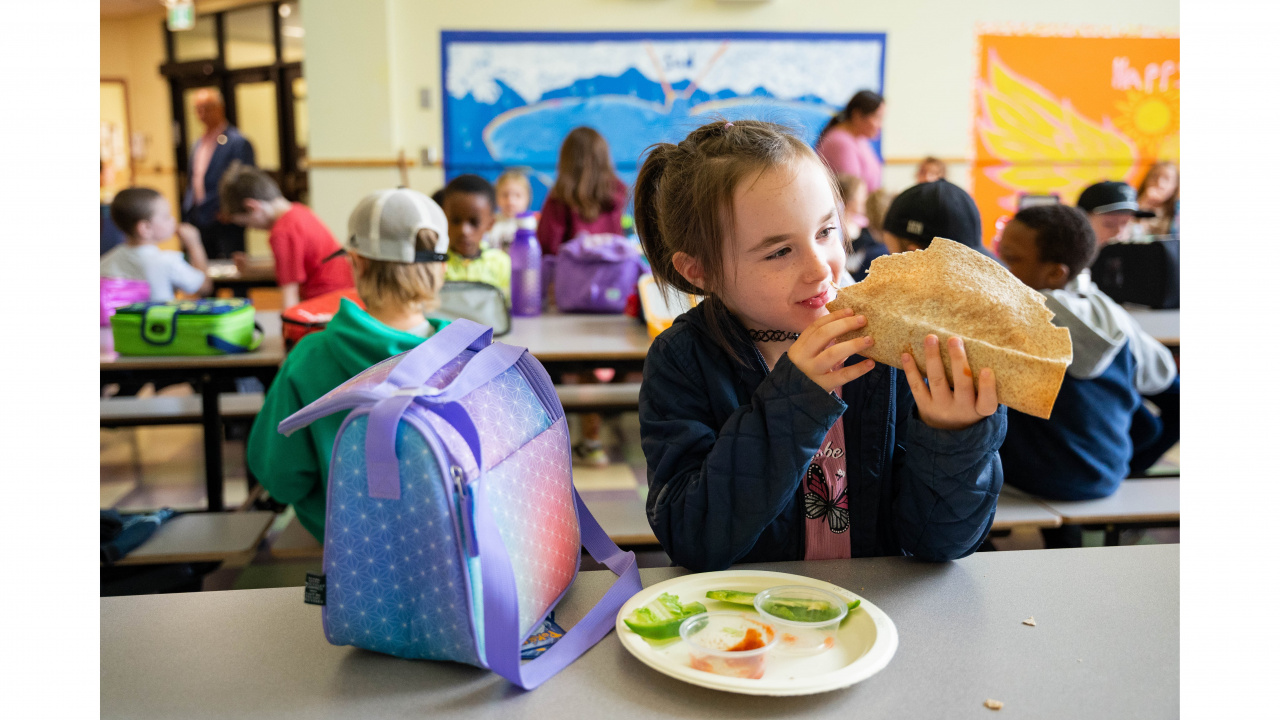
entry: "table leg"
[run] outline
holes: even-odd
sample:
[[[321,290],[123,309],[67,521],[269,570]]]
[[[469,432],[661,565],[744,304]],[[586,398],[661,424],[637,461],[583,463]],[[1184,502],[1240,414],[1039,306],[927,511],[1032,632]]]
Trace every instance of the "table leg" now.
[[[212,374],[204,373],[201,379],[202,410],[206,479],[207,504],[210,511],[222,511],[224,507],[224,485],[222,448],[223,426],[220,414],[218,398],[220,389]]]
[[[1104,530],[1104,545],[1110,547],[1119,546],[1120,542],[1120,528],[1114,524],[1108,524]]]

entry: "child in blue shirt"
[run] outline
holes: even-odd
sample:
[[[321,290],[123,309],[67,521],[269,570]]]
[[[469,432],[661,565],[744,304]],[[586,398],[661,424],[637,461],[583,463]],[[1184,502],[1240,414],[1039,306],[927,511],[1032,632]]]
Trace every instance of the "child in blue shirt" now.
[[[656,144],[644,161],[635,188],[636,227],[659,285],[706,297],[656,339],[647,355],[640,395],[641,438],[649,469],[648,520],[673,561],[697,571],[723,569],[734,563],[905,554],[932,560],[956,559],[975,551],[990,529],[1002,480],[998,449],[1005,436],[1005,409],[997,404],[993,371],[978,369],[979,389],[966,382],[953,390],[945,379],[937,336],[926,341],[927,386],[908,354],[905,373],[857,356],[874,342],[874,336],[835,343],[835,339],[866,324],[865,317],[825,310],[836,294],[846,257],[840,196],[833,176],[806,144],[770,122],[738,121],[705,124],[677,145]],[[947,347],[953,366],[970,373],[962,341],[954,337]]]
[[[207,293],[211,288],[211,282],[206,276],[207,260],[198,229],[187,223],[178,224],[172,214],[168,201],[158,192],[150,188],[131,187],[117,194],[111,205],[111,221],[124,232],[125,241],[100,257],[100,276],[146,281],[150,287],[150,301],[171,301],[176,289],[192,294]],[[177,251],[161,250],[158,245],[174,236],[175,231],[190,259],[190,263]]]
[[[1005,227],[998,250],[1011,272],[1025,284],[1045,295],[1057,326],[1069,328],[1074,353],[1049,420],[1008,411],[1008,434],[1001,452],[1008,483],[1043,497],[1065,500],[1095,499],[1113,494],[1126,477],[1146,470],[1179,439],[1179,377],[1172,353],[1138,326],[1131,316],[1092,283],[1088,268],[1096,253],[1096,239],[1088,217],[1080,210],[1063,204],[1025,208]],[[1143,406],[1147,397],[1161,410],[1159,417]]]

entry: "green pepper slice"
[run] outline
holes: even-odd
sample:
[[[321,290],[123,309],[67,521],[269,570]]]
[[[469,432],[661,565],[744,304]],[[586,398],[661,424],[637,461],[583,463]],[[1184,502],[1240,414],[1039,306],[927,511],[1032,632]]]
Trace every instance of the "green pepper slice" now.
[[[646,638],[660,640],[676,637],[679,633],[679,628],[684,619],[706,611],[706,607],[697,601],[682,605],[678,596],[663,592],[658,598],[636,610],[624,619],[624,623],[635,633]]]

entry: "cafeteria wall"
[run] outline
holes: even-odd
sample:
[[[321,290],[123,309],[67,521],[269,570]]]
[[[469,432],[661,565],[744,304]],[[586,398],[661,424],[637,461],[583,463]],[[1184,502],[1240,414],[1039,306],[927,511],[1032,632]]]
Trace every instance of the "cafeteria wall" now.
[[[1015,0],[918,0],[908,3],[861,0],[770,0],[750,4],[707,0],[558,0],[551,4],[521,0],[491,0],[482,3],[379,0],[351,3],[340,0],[303,0],[313,159],[392,159],[403,149],[412,160],[420,159],[423,149],[443,147],[439,32],[443,30],[567,31],[580,30],[638,31],[645,30],[874,31],[887,33],[886,88],[888,104],[883,147],[887,158],[917,158],[930,154],[950,158],[971,157],[971,112],[978,24],[1020,25],[1029,30],[1047,24],[1132,31],[1140,28],[1177,33],[1179,13],[1177,0],[1078,0],[1068,3]],[[312,203],[330,228],[345,228],[347,210],[370,188],[399,182],[396,169],[317,167],[311,170]],[[410,186],[428,193],[444,184],[441,167],[414,167],[410,172]],[[886,186],[897,190],[912,184],[913,164],[891,164],[886,171]],[[968,187],[967,163],[950,163],[949,177]],[[429,92],[431,107],[423,109],[418,101],[423,88]]]
[[[1068,4],[1043,0],[914,0],[908,3],[861,0],[766,0],[762,2],[725,2],[717,0],[488,0],[479,3],[445,0],[302,0],[311,158],[315,163],[310,172],[311,203],[324,222],[341,237],[350,208],[369,190],[400,184],[395,167],[333,167],[325,161],[392,161],[402,149],[415,163],[428,147],[443,152],[439,32],[443,30],[560,31],[647,31],[716,30],[885,32],[887,36],[886,85],[888,104],[883,147],[887,158],[917,159],[929,154],[951,159],[972,156],[971,124],[977,31],[985,25],[1034,31],[1048,27],[1089,30],[1178,32],[1178,0],[1076,0]],[[176,200],[168,90],[156,69],[164,60],[162,13],[102,21],[102,77],[124,77],[129,83],[131,130],[142,132],[150,142],[138,178]],[[429,193],[443,185],[443,168],[414,166],[409,172],[411,187]],[[912,184],[913,164],[890,164],[885,171],[886,186],[897,191]],[[967,188],[970,168],[964,162],[950,162],[948,177]],[[243,3],[197,3],[203,12]],[[419,106],[420,91],[427,90],[430,108]]]
[[[134,156],[134,184],[154,188],[170,201],[174,214],[179,210],[173,143],[172,117],[169,88],[158,68],[166,61],[163,31],[164,15],[163,11],[120,18],[102,18],[100,22],[100,76],[105,79],[125,80],[127,91],[129,130],[131,134],[140,134],[145,144],[145,154]],[[175,239],[170,250],[179,246]]]

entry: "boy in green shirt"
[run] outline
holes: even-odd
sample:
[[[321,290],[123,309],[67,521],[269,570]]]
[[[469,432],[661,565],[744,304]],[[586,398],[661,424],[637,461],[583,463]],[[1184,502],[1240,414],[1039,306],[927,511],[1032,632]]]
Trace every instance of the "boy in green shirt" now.
[[[507,253],[496,248],[485,248],[483,240],[493,225],[496,196],[492,185],[481,176],[465,173],[450,181],[444,189],[442,206],[448,221],[449,250],[445,273],[446,280],[483,282],[498,287],[510,303],[511,261]]]
[[[448,324],[448,320],[430,319],[424,314],[438,306],[438,292],[443,282],[445,253],[448,247],[447,222],[440,207],[423,194],[407,189],[377,191],[361,200],[349,218],[349,245],[345,248],[354,270],[356,289],[367,311],[345,298],[324,331],[304,336],[287,356],[266,397],[248,438],[248,467],[275,500],[293,505],[300,523],[323,543],[327,479],[332,448],[345,413],[330,415],[287,437],[277,432],[278,423],[358,373],[391,356],[410,350]]]

